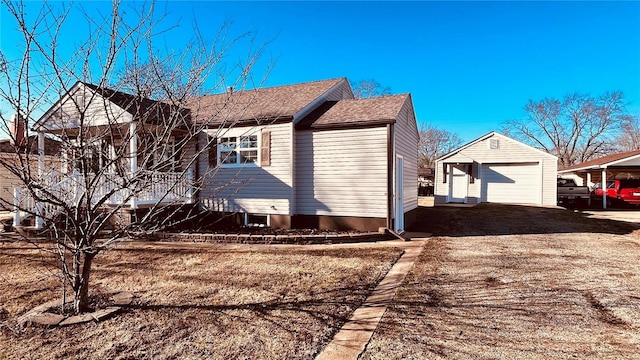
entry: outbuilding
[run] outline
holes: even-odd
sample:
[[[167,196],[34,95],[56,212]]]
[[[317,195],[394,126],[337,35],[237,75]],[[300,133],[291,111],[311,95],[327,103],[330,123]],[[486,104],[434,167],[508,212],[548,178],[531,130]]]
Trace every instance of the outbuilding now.
[[[443,156],[436,161],[435,192],[435,204],[458,203],[475,204],[484,202],[493,203],[551,205],[556,205],[557,199],[557,157],[496,132],[490,132]]]

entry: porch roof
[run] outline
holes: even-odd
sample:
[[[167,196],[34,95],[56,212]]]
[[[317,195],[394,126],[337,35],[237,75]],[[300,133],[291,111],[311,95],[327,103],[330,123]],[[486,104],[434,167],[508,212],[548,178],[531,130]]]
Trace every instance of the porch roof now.
[[[95,110],[100,108],[102,117],[107,121],[98,121],[96,125],[107,125],[111,126],[130,121],[138,121],[142,123],[162,126],[169,120],[175,122],[175,114],[179,116],[179,121],[188,126],[190,115],[189,109],[161,101],[153,100],[145,97],[129,94],[119,91],[80,81],[78,81],[69,88],[64,95],[45,112],[33,125],[33,130],[43,130],[49,132],[56,132],[65,131],[77,127],[76,123],[63,118],[65,104],[70,101],[71,96],[79,92],[83,93],[83,102],[89,97],[87,108],[95,105],[99,106],[91,111],[92,121],[96,117]],[[119,118],[112,122],[107,114],[114,110],[106,106],[107,101],[128,115],[124,122]],[[88,91],[96,95],[86,95]],[[68,108],[74,109],[74,105]],[[66,118],[71,115],[65,114]]]

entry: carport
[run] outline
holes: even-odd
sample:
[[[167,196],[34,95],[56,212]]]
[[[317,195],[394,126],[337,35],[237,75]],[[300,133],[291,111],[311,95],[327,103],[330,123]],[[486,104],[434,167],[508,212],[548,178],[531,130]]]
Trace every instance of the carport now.
[[[586,186],[592,187],[599,181],[605,189],[607,180],[635,178],[640,178],[640,150],[632,151],[608,155],[600,158],[580,163],[558,171],[558,175],[575,175],[581,178]],[[603,208],[606,209],[606,191],[603,191]]]

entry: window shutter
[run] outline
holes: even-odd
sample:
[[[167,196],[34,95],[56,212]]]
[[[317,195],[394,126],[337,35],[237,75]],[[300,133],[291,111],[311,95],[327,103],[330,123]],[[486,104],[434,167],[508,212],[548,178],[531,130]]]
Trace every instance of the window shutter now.
[[[447,183],[447,176],[448,178],[447,169],[447,164],[445,163],[443,163],[443,183]]]
[[[263,131],[261,135],[262,135],[261,148],[261,166],[270,166],[271,163],[270,158],[270,148],[271,142],[270,131]]]
[[[209,166],[210,168],[214,168],[218,165],[217,154],[217,138],[215,137],[211,137],[207,135],[207,142],[209,147],[208,152],[209,162]]]

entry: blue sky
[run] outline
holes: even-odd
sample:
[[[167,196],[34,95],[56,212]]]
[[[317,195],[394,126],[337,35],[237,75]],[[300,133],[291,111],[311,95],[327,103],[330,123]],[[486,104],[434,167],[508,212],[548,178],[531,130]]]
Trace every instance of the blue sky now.
[[[306,2],[264,2],[172,1],[165,4],[171,16],[166,20],[179,22],[179,28],[167,36],[167,42],[179,42],[182,37],[189,37],[194,19],[203,33],[214,33],[225,20],[233,21],[232,30],[237,33],[248,30],[257,31],[259,41],[272,40],[266,49],[265,60],[275,59],[275,66],[265,84],[270,86],[346,76],[352,82],[372,78],[396,93],[412,93],[417,119],[459,134],[466,142],[498,128],[504,120],[524,117],[523,107],[529,99],[538,100],[548,97],[560,97],[568,93],[580,92],[598,95],[608,91],[620,90],[625,93],[630,113],[640,114],[640,2],[431,2]],[[2,22],[1,46],[4,52],[11,41],[6,25]],[[106,2],[80,2],[87,9],[109,6]]]

